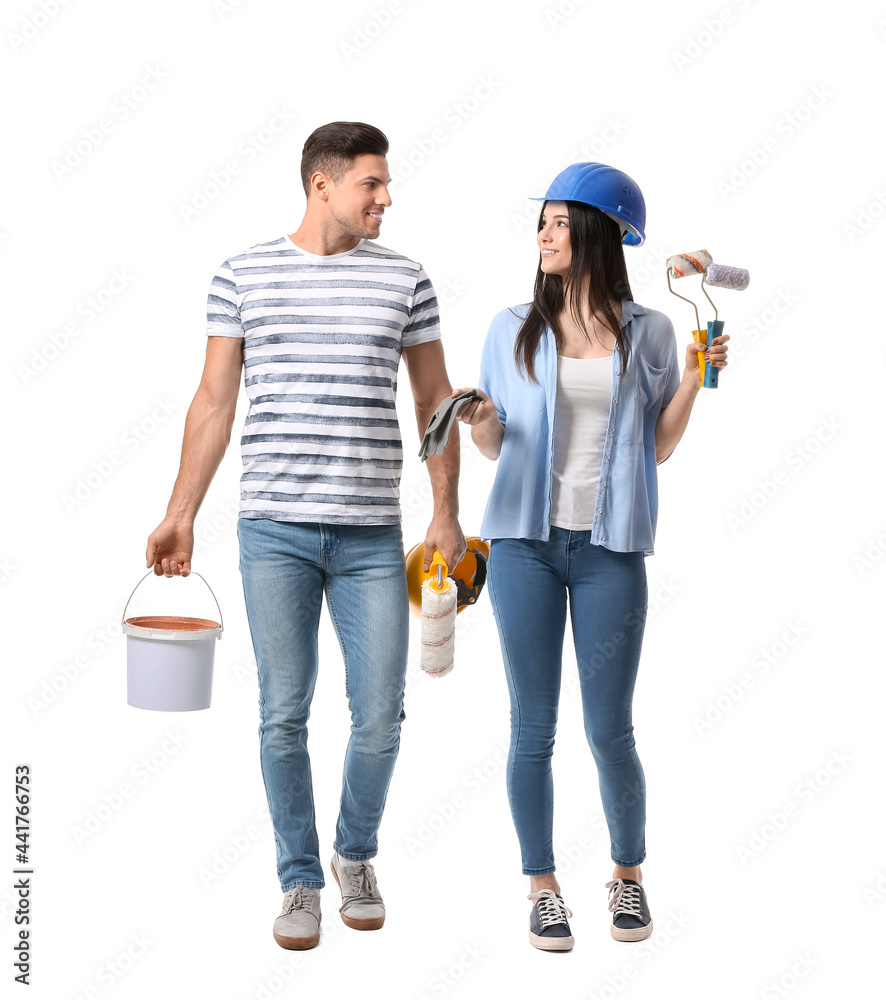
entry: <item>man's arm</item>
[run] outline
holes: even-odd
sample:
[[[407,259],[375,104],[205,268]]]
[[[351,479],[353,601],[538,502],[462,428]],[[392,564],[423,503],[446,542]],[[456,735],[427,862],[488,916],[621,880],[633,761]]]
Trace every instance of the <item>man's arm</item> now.
[[[243,362],[243,341],[240,337],[210,336],[207,340],[206,359],[201,381],[186,417],[180,467],[165,518],[149,537],[146,552],[146,566],[154,568],[155,575],[188,575],[194,546],[193,525],[198,511],[229,442],[235,414]]]
[[[460,459],[459,433],[456,422],[443,454],[429,457],[426,462],[434,496],[434,513],[425,540],[425,557],[424,570],[428,571],[435,549],[439,551],[451,569],[463,558],[466,548],[464,536],[458,522],[458,482]],[[431,417],[441,401],[453,391],[446,371],[442,342],[438,340],[403,348],[402,354],[410,380],[414,401],[419,438],[423,437]]]

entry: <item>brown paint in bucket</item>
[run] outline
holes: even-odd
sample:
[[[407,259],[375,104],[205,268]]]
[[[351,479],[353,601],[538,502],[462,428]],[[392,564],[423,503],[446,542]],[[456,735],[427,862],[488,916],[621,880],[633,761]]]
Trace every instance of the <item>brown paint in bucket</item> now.
[[[220,628],[220,622],[197,618],[174,616],[142,616],[125,619],[124,624],[145,628],[152,628],[184,632]]]

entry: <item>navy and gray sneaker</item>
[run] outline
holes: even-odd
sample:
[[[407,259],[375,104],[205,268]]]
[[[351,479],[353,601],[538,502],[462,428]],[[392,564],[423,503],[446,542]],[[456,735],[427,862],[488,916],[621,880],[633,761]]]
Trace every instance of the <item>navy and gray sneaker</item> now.
[[[613,915],[611,929],[611,935],[614,939],[622,941],[640,941],[651,935],[653,926],[644,889],[639,883],[631,879],[616,879],[606,883],[606,888],[610,889],[609,910]]]
[[[573,949],[574,941],[567,919],[573,915],[560,896],[550,888],[528,894],[528,899],[534,902],[530,917],[529,940],[534,947],[544,950],[567,951]]]

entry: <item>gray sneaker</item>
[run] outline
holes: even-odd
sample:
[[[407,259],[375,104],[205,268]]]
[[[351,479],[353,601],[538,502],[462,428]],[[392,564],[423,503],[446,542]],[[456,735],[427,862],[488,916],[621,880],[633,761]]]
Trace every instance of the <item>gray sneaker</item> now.
[[[342,904],[340,911],[343,922],[349,927],[359,930],[370,930],[382,928],[385,920],[385,907],[377,885],[373,865],[364,861],[355,861],[341,866],[336,852],[332,859],[332,871],[342,893]]]
[[[281,912],[274,922],[273,931],[274,938],[281,947],[291,950],[306,950],[317,946],[320,937],[319,926],[321,919],[319,892],[298,884],[291,890],[285,893]]]

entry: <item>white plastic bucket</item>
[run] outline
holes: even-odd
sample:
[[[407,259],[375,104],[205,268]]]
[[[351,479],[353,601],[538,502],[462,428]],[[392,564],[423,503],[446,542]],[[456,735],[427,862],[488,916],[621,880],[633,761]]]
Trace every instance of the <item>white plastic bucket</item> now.
[[[152,569],[135,587],[124,609],[122,627],[127,637],[127,701],[132,707],[160,711],[189,711],[205,709],[210,707],[215,643],[223,631],[223,621],[217,599],[203,577],[192,571],[191,575],[199,576],[210,590],[219,610],[219,621],[166,615],[125,618],[127,608],[140,584],[153,573]]]

